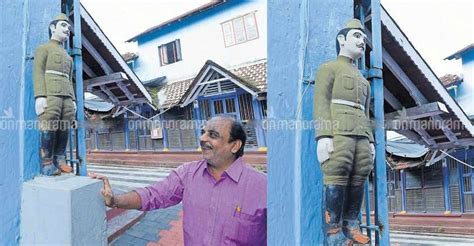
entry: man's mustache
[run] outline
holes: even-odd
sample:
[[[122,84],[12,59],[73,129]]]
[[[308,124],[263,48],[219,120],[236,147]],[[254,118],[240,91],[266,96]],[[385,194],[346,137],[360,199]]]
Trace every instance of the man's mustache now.
[[[213,146],[206,142],[202,141],[200,141],[200,145],[202,149],[213,149]]]

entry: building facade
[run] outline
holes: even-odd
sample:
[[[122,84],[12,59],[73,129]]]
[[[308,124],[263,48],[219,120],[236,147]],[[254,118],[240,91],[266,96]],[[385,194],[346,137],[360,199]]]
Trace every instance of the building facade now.
[[[92,132],[89,142],[90,149],[109,150],[198,150],[201,122],[217,115],[226,115],[236,118],[244,124],[248,137],[246,148],[256,150],[266,150],[265,132],[261,121],[266,118],[266,63],[267,49],[266,29],[267,9],[265,0],[258,1],[213,1],[151,28],[131,38],[128,42],[137,42],[138,50],[137,54],[127,54],[125,58],[127,62],[143,83],[153,97],[156,108],[146,105],[126,109],[118,120],[113,120],[113,125]]]

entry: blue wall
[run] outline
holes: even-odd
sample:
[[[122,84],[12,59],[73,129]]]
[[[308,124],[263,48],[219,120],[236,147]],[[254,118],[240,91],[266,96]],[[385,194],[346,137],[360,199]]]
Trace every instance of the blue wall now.
[[[293,1],[269,0],[268,5],[268,117],[269,121],[287,120],[312,120],[313,91],[315,87],[303,83],[304,80],[314,80],[316,69],[324,62],[336,58],[335,39],[337,33],[353,15],[353,0],[334,1],[328,0],[303,0]],[[268,169],[270,174],[268,188],[268,245],[317,245],[323,243],[323,210],[322,175],[316,157],[316,147],[313,130],[291,129],[286,130],[268,129]]]
[[[291,1],[269,0],[268,5],[268,116],[269,121],[288,120],[301,120],[308,121],[312,120],[313,106],[313,94],[314,86],[302,82],[306,80],[314,80],[316,70],[323,62],[336,58],[335,38],[337,33],[349,19],[353,18],[353,4],[352,0],[333,1],[329,0],[305,0]],[[316,159],[316,146],[314,138],[314,130],[293,129],[269,129],[268,134],[268,170],[271,174],[269,178],[268,191],[268,245],[318,245],[324,241],[323,228],[322,174]]]
[[[0,79],[2,86],[0,93],[0,129],[0,193],[3,199],[0,208],[0,245],[14,245],[19,243],[19,237],[21,186],[22,182],[32,178],[39,172],[38,141],[38,133],[35,129],[27,130],[19,126],[24,125],[30,127],[36,117],[34,111],[33,84],[31,75],[34,51],[38,44],[49,40],[47,31],[49,21],[60,12],[60,0],[45,0],[41,1],[19,0],[5,0],[0,3],[2,12],[0,25],[2,32],[0,42],[0,48],[2,60],[2,66],[0,66]]]

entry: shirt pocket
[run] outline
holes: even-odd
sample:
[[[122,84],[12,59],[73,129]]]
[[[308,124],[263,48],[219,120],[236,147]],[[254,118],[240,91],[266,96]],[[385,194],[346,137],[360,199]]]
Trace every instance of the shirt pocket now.
[[[354,88],[354,78],[352,76],[345,74],[343,74],[341,79],[342,81],[343,87],[348,90],[353,90]]]
[[[225,223],[224,236],[224,245],[262,245],[262,243],[265,243],[266,233],[266,224],[263,220],[263,215],[253,215],[242,212],[235,212],[233,218]]]
[[[338,127],[337,129],[344,132],[350,132],[354,130],[355,126],[357,123],[357,115],[355,115],[355,113],[350,110],[338,110],[337,112],[336,110],[336,115],[335,120],[337,120]]]

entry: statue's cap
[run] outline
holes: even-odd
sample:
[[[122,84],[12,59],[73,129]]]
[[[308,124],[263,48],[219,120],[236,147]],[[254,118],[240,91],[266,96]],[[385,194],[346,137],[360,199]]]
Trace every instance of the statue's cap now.
[[[57,15],[55,19],[52,20],[55,21],[65,21],[69,23],[70,23],[70,22],[67,16],[63,13],[62,13],[58,15]]]
[[[343,28],[348,29],[362,29],[360,30],[364,31],[364,27],[361,23],[360,20],[356,19],[351,19],[353,20],[348,21],[345,27]]]

